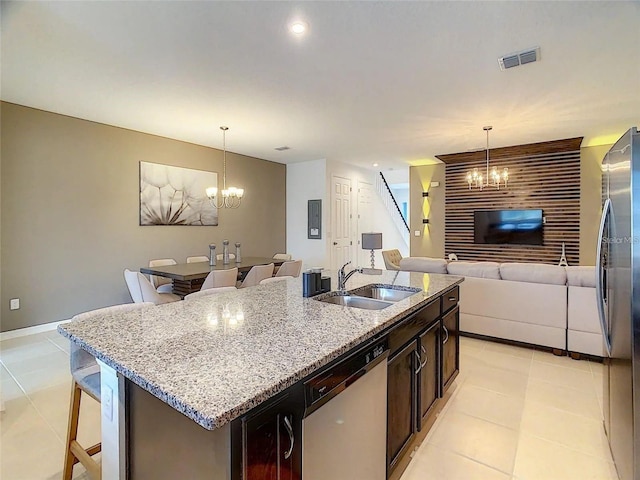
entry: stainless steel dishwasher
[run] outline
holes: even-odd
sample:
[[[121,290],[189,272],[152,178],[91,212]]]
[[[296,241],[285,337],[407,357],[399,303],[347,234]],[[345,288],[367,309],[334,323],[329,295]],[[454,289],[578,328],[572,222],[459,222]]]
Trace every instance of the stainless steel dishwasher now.
[[[313,378],[305,383],[305,399],[306,407],[303,427],[302,471],[304,480],[386,480],[387,374],[388,343],[384,340],[366,347]]]

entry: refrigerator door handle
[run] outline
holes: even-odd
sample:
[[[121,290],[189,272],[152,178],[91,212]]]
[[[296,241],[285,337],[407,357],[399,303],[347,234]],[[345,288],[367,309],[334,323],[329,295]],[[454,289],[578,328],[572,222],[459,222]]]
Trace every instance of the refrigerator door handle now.
[[[602,244],[606,223],[611,210],[611,200],[607,198],[604,204],[600,225],[598,238],[596,258],[596,296],[598,312],[598,316],[600,321],[604,342],[608,356],[611,356],[611,346],[605,314],[603,279],[602,250]]]

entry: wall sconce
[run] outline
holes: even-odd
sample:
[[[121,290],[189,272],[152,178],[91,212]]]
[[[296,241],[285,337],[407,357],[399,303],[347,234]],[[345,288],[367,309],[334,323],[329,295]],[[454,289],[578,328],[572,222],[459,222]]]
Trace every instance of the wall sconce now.
[[[422,222],[424,224],[429,224],[429,219],[423,219]]]
[[[422,193],[422,197],[429,197],[429,192],[427,191],[423,191]]]

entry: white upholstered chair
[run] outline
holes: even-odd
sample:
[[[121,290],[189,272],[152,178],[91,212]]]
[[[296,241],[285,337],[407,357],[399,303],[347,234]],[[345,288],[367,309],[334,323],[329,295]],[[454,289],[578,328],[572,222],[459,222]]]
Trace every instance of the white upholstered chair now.
[[[296,261],[288,261],[283,263],[279,268],[275,276],[278,277],[284,276],[299,277],[302,265],[302,260]]]
[[[274,268],[274,264],[273,263],[266,265],[257,265],[251,268],[251,269],[247,274],[239,288],[244,288],[254,286],[259,284],[264,279],[272,277]]]
[[[217,260],[223,260],[223,256],[225,256],[221,253],[219,254],[217,254],[216,257]],[[231,260],[235,260],[236,257],[235,254],[231,253],[229,255],[229,259]]]
[[[276,260],[282,260],[289,261],[292,259],[292,255],[291,254],[281,253],[276,253],[272,258]]]
[[[219,287],[235,287],[238,277],[238,268],[231,268],[233,269],[221,270],[214,270],[209,273],[202,284],[201,291]]]
[[[160,293],[172,293],[172,281],[170,278],[159,276],[153,275],[149,275],[149,279],[154,288]],[[171,265],[176,265],[177,263],[174,259],[168,258],[166,259],[157,259],[149,261],[149,267],[155,267]]]
[[[72,384],[65,456],[63,471],[63,480],[71,480],[75,463],[81,463],[94,480],[101,478],[101,466],[92,457],[101,451],[101,443],[92,446],[87,448],[79,444],[77,440],[78,426],[82,393],[86,393],[96,401],[101,402],[100,375],[100,370],[95,357],[74,343],[70,341],[70,368],[72,376]],[[152,307],[152,302],[137,303],[120,305],[98,309],[73,316],[72,321],[86,320],[98,315],[120,313]]]
[[[292,276],[272,276],[274,277],[269,277],[264,279],[259,282],[259,284],[266,284],[281,281],[285,281],[288,279],[295,278]]]
[[[227,291],[235,291],[238,289],[234,286],[227,286],[223,287],[218,287],[210,288],[189,294],[184,297],[184,300],[189,300],[198,298]]]
[[[191,256],[186,258],[186,263],[191,263],[206,262],[210,261],[208,256],[199,255],[201,256]]]
[[[168,303],[180,300],[180,297],[171,293],[159,293],[153,286],[147,278],[139,272],[131,271],[125,268],[124,273],[125,280],[134,303],[151,302],[157,305],[160,304]]]

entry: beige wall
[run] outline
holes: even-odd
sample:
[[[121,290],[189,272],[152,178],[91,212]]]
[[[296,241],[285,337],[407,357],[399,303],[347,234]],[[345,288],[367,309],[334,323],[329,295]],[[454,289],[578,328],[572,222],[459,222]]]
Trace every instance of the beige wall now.
[[[597,240],[601,213],[601,192],[602,172],[601,167],[603,158],[613,145],[603,145],[599,146],[581,148],[581,191],[580,202],[581,206],[580,217],[580,265],[595,265]]]
[[[139,161],[145,161],[218,172],[222,174],[222,151],[214,149],[32,109],[2,102],[1,163],[1,268],[1,330],[6,331],[66,319],[81,311],[131,301],[123,277],[123,268],[137,269],[147,264],[149,259],[171,257],[182,263],[188,255],[207,255],[209,243],[221,244],[223,239],[241,242],[243,255],[268,256],[285,250],[285,165],[233,154],[227,154],[227,175],[229,183],[244,187],[246,194],[241,207],[236,210],[221,210],[217,227],[139,226]],[[21,309],[9,311],[10,298],[20,298]]]
[[[410,255],[443,258],[445,253],[445,164],[441,164],[410,167]],[[421,192],[429,190],[429,197],[423,198]],[[431,182],[440,182],[439,187],[430,187]],[[429,218],[429,224],[422,224],[422,218]],[[420,232],[420,236],[415,236],[416,231]]]
[[[445,164],[414,167],[410,168],[411,240],[411,256],[444,257],[445,234],[444,230],[445,212],[445,190],[444,186],[445,170]],[[612,145],[597,146],[581,148],[580,205],[580,265],[594,265],[598,230],[601,210],[601,161]],[[423,187],[428,185],[430,181],[441,181],[441,186],[431,190],[429,200],[423,201],[421,195]],[[421,220],[424,208],[424,213],[428,213],[430,224],[422,228]],[[413,236],[416,229],[422,233],[420,237]]]

